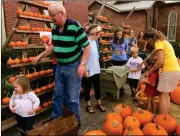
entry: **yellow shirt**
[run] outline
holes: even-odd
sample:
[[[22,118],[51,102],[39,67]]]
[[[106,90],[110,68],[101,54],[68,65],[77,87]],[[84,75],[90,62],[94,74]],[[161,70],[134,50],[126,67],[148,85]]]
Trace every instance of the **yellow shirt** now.
[[[180,71],[180,67],[178,63],[177,59],[175,55],[174,50],[171,44],[166,40],[157,40],[155,43],[155,49],[156,51],[160,49],[162,49],[164,53],[164,60],[162,70],[164,72],[171,72]]]

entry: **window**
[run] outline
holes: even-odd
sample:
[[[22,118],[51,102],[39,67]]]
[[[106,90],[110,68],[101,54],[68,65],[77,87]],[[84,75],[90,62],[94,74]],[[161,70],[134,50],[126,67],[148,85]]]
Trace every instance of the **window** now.
[[[167,28],[168,32],[167,30],[167,36],[169,41],[175,41],[176,39],[176,32],[177,18],[177,13],[175,11],[171,11],[169,14],[168,21],[168,30]]]

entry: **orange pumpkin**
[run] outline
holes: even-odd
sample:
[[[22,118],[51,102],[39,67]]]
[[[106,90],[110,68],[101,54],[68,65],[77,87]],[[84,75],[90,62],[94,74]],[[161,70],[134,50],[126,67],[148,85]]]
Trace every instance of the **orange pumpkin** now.
[[[18,29],[21,30],[25,30],[25,26],[18,26]]]
[[[10,101],[10,97],[6,97],[2,99],[2,104],[6,105],[9,104]]]
[[[128,129],[129,127],[133,127],[140,128],[140,123],[138,119],[132,116],[127,116],[129,117],[126,117],[123,123],[123,127],[124,129]]]
[[[39,73],[38,71],[37,73],[35,68],[33,68],[34,70],[33,77],[35,78],[39,77]]]
[[[49,106],[50,105],[52,104],[52,103],[51,99],[50,101],[47,102]]]
[[[45,91],[49,88],[47,86],[43,86],[42,88],[41,86],[42,91]]]
[[[152,122],[153,118],[153,117],[152,113],[146,110],[143,110],[139,108],[137,108],[135,112],[132,113],[132,116],[136,117],[139,121],[141,125],[142,126],[143,126],[148,123]]]
[[[41,42],[48,44],[50,40],[50,38],[46,35],[44,35],[40,37]]]
[[[124,119],[129,116],[131,116],[132,112],[132,110],[130,106],[125,104],[118,104],[118,106],[117,104],[113,110],[115,112],[119,114],[120,114],[120,116]]]
[[[48,103],[49,102],[44,102],[43,104],[43,108],[47,108],[49,106]]]
[[[108,135],[122,135],[123,131],[123,127],[121,122],[115,119],[111,119],[113,120],[109,120],[105,122],[104,123],[102,129],[103,132]]]
[[[37,88],[35,91],[36,94],[40,93],[42,90],[41,88]]]
[[[15,65],[16,64],[20,64],[21,60],[17,58],[14,60]]]
[[[33,12],[28,12],[28,16],[33,16]]]
[[[180,125],[178,125],[176,131],[176,135],[179,136],[180,136]]]
[[[43,27],[43,31],[48,31],[48,28],[46,26],[44,29]]]
[[[102,136],[106,136],[106,134],[99,130],[94,130],[84,133],[84,136],[97,136],[95,135],[99,136],[97,135]]]
[[[26,16],[28,16],[29,12],[28,14],[28,11],[24,11],[23,14]]]
[[[161,114],[157,115],[154,119],[154,123],[155,123],[159,125],[164,128],[167,132],[167,133],[171,135],[174,134],[175,130],[176,131],[177,124],[175,119],[169,115]]]
[[[158,135],[161,136],[168,136],[168,134],[164,128],[157,124],[153,123],[149,123],[145,124],[145,125],[142,130],[144,134],[144,135],[151,136],[153,135],[158,136]]]
[[[12,65],[15,64],[15,61],[10,58],[9,58],[7,62],[8,65]]]
[[[33,27],[32,26],[31,31],[36,31],[36,29],[37,28]]]
[[[28,58],[22,58],[21,61],[23,63],[27,63],[29,61]]]
[[[144,135],[141,129],[136,127],[128,127],[128,128],[124,130],[123,135],[124,136],[143,136]]]
[[[22,15],[23,14],[23,10],[21,9],[17,9],[17,11],[16,11],[18,15]]]
[[[27,47],[28,45],[28,43],[26,42],[22,42],[22,46]]]
[[[13,83],[13,82],[15,79],[15,77],[10,77],[8,81],[9,83]]]
[[[108,114],[105,116],[105,121],[112,120],[118,120],[121,124],[123,121],[123,120],[121,116],[117,113],[112,112]]]
[[[29,31],[30,30],[30,26],[24,26],[25,28],[25,30]]]
[[[28,58],[29,62],[33,62],[36,57],[30,57]]]
[[[16,44],[17,48],[18,47],[24,46],[23,45],[21,41],[17,41]]]
[[[46,14],[45,16],[43,13],[42,18],[46,18]]]
[[[10,42],[9,45],[11,47],[15,47],[16,45],[16,43],[14,42]]]
[[[37,15],[39,16],[37,17],[42,18],[42,15],[40,14]]]
[[[180,86],[178,86],[174,91],[170,93],[170,98],[173,103],[180,105]]]
[[[50,69],[46,70],[46,73],[49,74],[53,73],[53,69]]]
[[[46,71],[42,70],[39,72],[40,76],[44,76],[46,73]]]
[[[33,16],[35,17],[39,17],[39,14],[38,13],[34,13]]]

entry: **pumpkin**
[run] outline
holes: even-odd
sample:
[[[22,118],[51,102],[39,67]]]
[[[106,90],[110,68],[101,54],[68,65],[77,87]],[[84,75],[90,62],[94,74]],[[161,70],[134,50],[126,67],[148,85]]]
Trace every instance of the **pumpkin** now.
[[[108,60],[112,59],[112,57],[113,56],[109,55],[107,57]]]
[[[29,70],[27,70],[28,72],[29,73],[25,75],[28,79],[32,79],[33,78],[33,74],[31,74],[30,75]]]
[[[2,99],[2,104],[6,105],[9,104],[10,101],[10,97],[6,97]]]
[[[139,90],[140,90],[144,91],[146,86],[147,85],[141,84],[139,86]]]
[[[50,40],[50,38],[46,35],[42,35],[40,38],[41,42],[48,44]]]
[[[44,76],[46,73],[46,71],[42,70],[39,72],[40,76]]]
[[[33,27],[32,26],[31,31],[36,31],[36,29],[37,28]]]
[[[55,84],[55,82],[52,82],[53,87]]]
[[[128,127],[128,128],[124,130],[123,135],[124,136],[143,136],[144,135],[141,129],[136,127]]]
[[[21,9],[17,9],[16,13],[19,15],[22,15],[23,14],[23,10]]]
[[[28,16],[33,16],[33,12],[28,12]]]
[[[135,112],[132,113],[132,116],[136,117],[139,121],[141,125],[142,126],[143,126],[148,123],[152,122],[153,118],[153,117],[152,113],[146,110],[143,110],[139,108],[137,108]]]
[[[48,88],[50,88],[54,87],[54,84],[52,83],[48,85]]]
[[[103,136],[104,135],[105,136],[106,134],[99,130],[94,130],[84,133],[84,136],[92,136],[90,135],[94,136],[98,135],[96,136],[100,135],[98,136]]]
[[[22,42],[21,41],[17,41],[16,44],[17,47],[21,47],[22,46]]]
[[[11,47],[15,47],[16,45],[16,43],[14,42],[10,42],[9,45]]]
[[[145,135],[149,136],[153,135],[158,136],[158,135],[163,136],[168,136],[168,134],[164,128],[157,124],[153,123],[149,123],[145,124],[145,125],[142,130],[144,134]]]
[[[30,30],[30,26],[24,26],[26,31],[27,29],[29,31]]]
[[[8,65],[12,65],[15,64],[15,61],[10,58],[9,58],[7,62]]]
[[[51,74],[53,71],[53,69],[48,69],[47,71],[46,69],[46,74]]]
[[[21,60],[17,58],[14,60],[15,65],[16,64],[20,64]]]
[[[39,16],[37,17],[42,18],[42,15],[40,14],[37,15]]]
[[[30,57],[28,58],[29,62],[33,62],[36,57]]]
[[[42,91],[46,91],[48,89],[47,86],[42,86],[41,89]]]
[[[48,31],[47,27],[46,27],[42,29],[44,30],[42,31]]]
[[[52,103],[52,101],[50,99],[47,103],[49,104],[47,105],[51,105]]]
[[[49,106],[48,103],[49,102],[44,102],[43,105],[44,108],[47,108]]]
[[[21,30],[25,30],[25,26],[18,26],[18,29]]]
[[[34,73],[32,73],[34,78],[35,78],[39,77],[39,73],[38,71],[37,73],[35,68],[32,69],[34,69]]]
[[[180,125],[178,125],[176,131],[176,135],[179,136],[180,136]]]
[[[118,106],[117,104],[113,110],[115,112],[119,114],[120,114],[120,116],[124,119],[129,116],[131,116],[132,112],[132,110],[130,106],[125,104],[118,104]]]
[[[112,120],[118,120],[121,124],[123,121],[123,120],[121,116],[117,113],[112,112],[108,114],[105,116],[105,121]]]
[[[39,14],[38,13],[34,13],[33,16],[35,17],[39,17]]]
[[[46,18],[46,14],[45,16],[43,13],[42,18]]]
[[[41,106],[38,106],[38,108],[36,108],[36,112],[40,112],[41,110]]]
[[[161,114],[157,115],[154,119],[154,123],[155,123],[159,125],[164,128],[167,132],[168,134],[172,135],[176,130],[177,124],[175,119],[169,115]]]
[[[105,122],[104,123],[102,129],[103,132],[108,135],[122,135],[123,131],[123,127],[121,122],[115,119],[111,119],[113,120],[109,120]]]
[[[28,16],[29,12],[28,14],[28,11],[24,11],[23,14],[26,16]]]
[[[22,63],[27,63],[29,61],[28,58],[25,57],[26,53],[27,54],[26,52],[23,56],[23,58],[21,60]]]
[[[22,46],[27,47],[28,45],[28,43],[26,42],[22,42]]]
[[[130,127],[133,127],[140,128],[140,123],[138,119],[132,116],[129,116],[125,118],[123,124],[123,128],[126,129]]]
[[[180,105],[180,86],[178,86],[174,91],[170,93],[170,98],[173,103]]]
[[[15,79],[15,77],[9,77],[8,81],[9,83],[13,83],[13,82]]]
[[[106,57],[102,57],[102,61],[106,61]]]
[[[43,90],[40,88],[38,88],[39,83],[38,82],[37,87],[35,91],[36,94],[41,92]]]
[[[180,81],[179,81],[177,86],[179,87],[180,85]]]

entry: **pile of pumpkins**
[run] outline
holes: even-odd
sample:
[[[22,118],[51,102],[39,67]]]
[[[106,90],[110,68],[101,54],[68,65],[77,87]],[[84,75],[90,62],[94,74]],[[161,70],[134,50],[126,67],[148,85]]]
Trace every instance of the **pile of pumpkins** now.
[[[49,89],[53,88],[55,84],[55,82],[51,82],[53,83],[49,83],[48,85],[41,86],[43,87],[38,88],[38,84],[37,83],[37,88],[34,90],[32,91],[36,94],[47,91]]]
[[[38,107],[36,110],[36,112],[39,112],[43,109],[41,108],[46,108],[50,106],[51,104],[52,106],[52,100],[50,100],[46,102],[43,102],[43,104],[39,106]]]
[[[180,80],[176,89],[174,89],[174,91],[170,93],[170,98],[172,103],[173,102],[175,104],[176,104],[180,105]]]
[[[19,41],[15,42],[11,41],[9,44],[9,47],[27,47],[28,45],[28,43],[26,42]]]
[[[17,9],[17,11],[16,11],[18,15],[23,15],[27,16],[41,18],[46,19],[50,19],[52,18],[48,15],[41,14],[37,13],[35,13],[28,11],[24,11],[21,9]]]
[[[36,31],[40,32],[38,31],[52,32],[52,28],[44,27],[45,28],[40,27],[26,26],[18,26],[18,30],[29,31]]]
[[[32,0],[33,2],[39,4],[43,6],[50,6],[51,4],[51,2],[48,2],[36,0]]]
[[[106,115],[101,130],[94,130],[84,133],[84,136],[93,135],[121,135],[125,136],[126,135],[130,136],[141,135],[162,135],[166,136],[175,134],[180,135],[180,125],[177,125],[177,123],[175,119],[169,115],[159,114],[155,116],[150,112],[149,111],[138,108],[134,110],[128,105],[124,104],[119,104],[117,105],[116,105],[112,112]]]
[[[24,75],[29,79],[31,79],[41,77],[52,74],[53,73],[53,69],[42,70],[38,72],[37,72],[35,68],[34,69],[33,67],[34,71],[33,73],[29,73],[29,71],[28,69],[28,74]],[[10,83],[14,83],[12,82],[16,79],[14,78],[16,77],[13,76],[9,77],[8,83],[9,82]],[[19,74],[22,75],[22,73]]]

